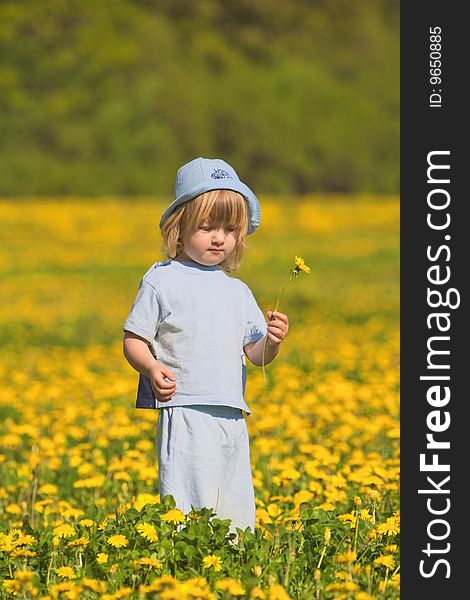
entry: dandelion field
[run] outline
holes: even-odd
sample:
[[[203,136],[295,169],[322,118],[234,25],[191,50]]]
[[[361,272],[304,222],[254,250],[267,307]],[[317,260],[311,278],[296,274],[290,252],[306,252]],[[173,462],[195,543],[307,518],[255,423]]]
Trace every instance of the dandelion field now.
[[[0,429],[0,598],[168,599],[360,600],[399,599],[399,205],[397,196],[261,198],[262,226],[249,240],[241,269],[233,275],[247,282],[264,312],[272,308],[297,254],[312,268],[287,287],[278,308],[289,316],[290,330],[277,359],[266,367],[266,383],[261,369],[248,364],[246,399],[253,413],[247,418],[257,507],[256,533],[229,534],[229,522],[211,517],[210,507],[182,515],[171,497],[159,498],[155,435],[158,411],[135,409],[137,375],[122,356],[122,326],[134,298],[140,278],[154,261],[163,259],[157,225],[166,202],[148,198],[42,199],[0,200],[0,325],[1,362]]]

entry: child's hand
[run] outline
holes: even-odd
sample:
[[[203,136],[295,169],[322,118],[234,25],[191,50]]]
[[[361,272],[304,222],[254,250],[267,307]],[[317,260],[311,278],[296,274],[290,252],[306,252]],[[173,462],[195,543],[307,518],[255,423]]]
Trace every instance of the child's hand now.
[[[157,399],[161,402],[165,402],[170,400],[176,392],[176,378],[170,370],[160,363],[156,362],[154,366],[150,369],[149,376],[152,388]]]
[[[276,346],[281,343],[284,339],[288,332],[289,327],[288,316],[280,312],[267,311],[267,315],[268,319],[267,326],[268,331],[267,336],[268,337],[267,344],[272,346]]]

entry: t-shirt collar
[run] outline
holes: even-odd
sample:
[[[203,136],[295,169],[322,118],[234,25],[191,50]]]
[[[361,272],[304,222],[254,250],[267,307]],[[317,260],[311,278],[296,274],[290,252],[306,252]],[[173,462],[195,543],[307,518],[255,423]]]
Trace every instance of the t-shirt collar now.
[[[220,271],[221,267],[218,265],[211,265],[207,266],[195,262],[185,261],[178,261],[171,258],[171,265],[179,269],[194,272],[202,271],[200,272],[209,271]]]

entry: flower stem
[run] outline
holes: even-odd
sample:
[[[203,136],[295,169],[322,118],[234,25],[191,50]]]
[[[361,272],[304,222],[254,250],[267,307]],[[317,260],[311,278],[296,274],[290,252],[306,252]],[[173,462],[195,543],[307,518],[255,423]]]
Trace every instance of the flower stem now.
[[[286,282],[282,287],[279,293],[273,312],[274,314],[278,310],[279,304],[284,290],[293,277],[292,273],[289,278]],[[267,334],[264,339],[262,359],[262,367],[264,382],[266,382],[265,363],[265,354],[268,337]],[[270,320],[274,319],[272,315]]]

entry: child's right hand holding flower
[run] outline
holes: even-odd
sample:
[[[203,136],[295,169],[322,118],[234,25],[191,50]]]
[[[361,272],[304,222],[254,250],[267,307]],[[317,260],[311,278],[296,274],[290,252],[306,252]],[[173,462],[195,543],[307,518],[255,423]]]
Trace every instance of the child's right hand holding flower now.
[[[174,395],[176,391],[176,378],[170,370],[159,362],[156,362],[149,370],[149,377],[153,391],[158,401],[163,402],[169,401]]]

